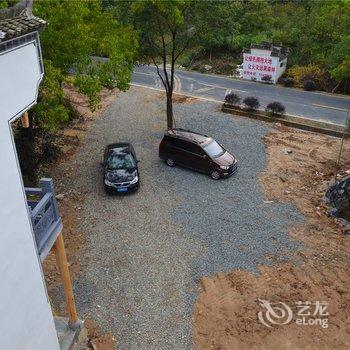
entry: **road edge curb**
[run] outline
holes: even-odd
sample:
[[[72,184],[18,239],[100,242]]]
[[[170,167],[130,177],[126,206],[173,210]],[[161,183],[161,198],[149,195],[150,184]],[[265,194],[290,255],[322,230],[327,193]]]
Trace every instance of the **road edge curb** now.
[[[288,115],[284,115],[281,117],[276,117],[268,116],[260,111],[247,111],[240,109],[231,108],[223,104],[222,111],[229,114],[242,116],[257,120],[273,123],[279,123],[286,126],[303,130],[324,134],[331,136],[342,138],[350,139],[350,132],[343,126],[336,124],[332,124],[304,118]]]

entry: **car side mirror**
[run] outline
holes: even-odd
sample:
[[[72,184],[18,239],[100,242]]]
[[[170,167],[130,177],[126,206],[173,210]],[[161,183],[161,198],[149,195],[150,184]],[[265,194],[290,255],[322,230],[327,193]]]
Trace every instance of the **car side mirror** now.
[[[140,160],[137,160],[137,163],[140,163]]]
[[[104,163],[102,162],[99,164],[102,166],[104,166]]]

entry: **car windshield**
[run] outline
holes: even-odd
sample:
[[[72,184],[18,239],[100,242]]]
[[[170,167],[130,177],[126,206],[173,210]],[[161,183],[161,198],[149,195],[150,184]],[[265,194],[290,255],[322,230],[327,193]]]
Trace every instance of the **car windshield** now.
[[[136,167],[134,157],[129,153],[125,152],[125,150],[121,149],[113,149],[111,150],[110,150],[107,157],[107,162],[106,162],[108,170],[114,170],[121,169],[132,168]]]
[[[206,146],[204,148],[205,152],[207,153],[209,157],[215,158],[220,156],[221,155],[225,152],[223,148],[214,140]]]

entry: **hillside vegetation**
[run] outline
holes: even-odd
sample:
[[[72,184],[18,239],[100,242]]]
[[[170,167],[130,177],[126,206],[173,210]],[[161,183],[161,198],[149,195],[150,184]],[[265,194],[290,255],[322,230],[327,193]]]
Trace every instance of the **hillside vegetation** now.
[[[179,8],[179,3],[188,5],[181,14],[187,23],[187,27],[194,26],[196,33],[188,50],[184,52],[177,62],[187,68],[201,69],[206,64],[213,66],[212,70],[221,73],[231,74],[236,64],[242,63],[242,50],[254,43],[265,41],[282,43],[290,49],[287,67],[291,68],[287,74],[294,79],[294,85],[301,87],[304,80],[314,80],[316,89],[330,91],[335,89],[339,92],[350,92],[350,0],[331,0],[323,1],[301,0],[219,0],[207,1],[195,0],[189,1],[181,0],[172,2]],[[133,9],[138,1],[123,1],[107,0],[102,3],[119,19],[126,24],[133,25],[135,29],[142,32],[143,28],[135,20]],[[140,55],[144,43],[140,42]],[[162,3],[162,1],[152,0],[149,2]]]

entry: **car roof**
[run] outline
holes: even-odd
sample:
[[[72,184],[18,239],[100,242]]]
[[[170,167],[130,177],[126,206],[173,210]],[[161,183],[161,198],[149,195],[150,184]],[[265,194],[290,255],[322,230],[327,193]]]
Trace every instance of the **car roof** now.
[[[116,143],[108,144],[106,147],[107,150],[118,149],[122,149],[120,148],[126,149],[131,152],[133,153],[134,151],[133,147],[130,143],[126,142],[120,142]]]
[[[115,143],[109,144],[105,147],[109,149],[115,148],[119,148],[130,147],[131,145],[130,143],[126,142],[117,142],[119,143]]]
[[[175,128],[168,130],[165,135],[182,139],[193,142],[202,146],[212,141],[213,140],[211,137],[188,130],[179,128]]]

